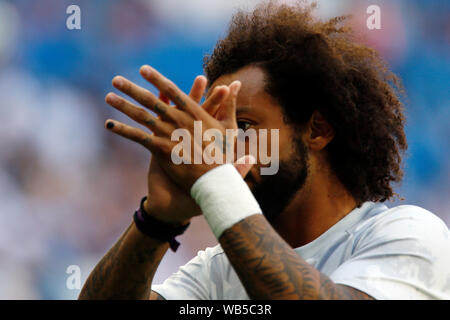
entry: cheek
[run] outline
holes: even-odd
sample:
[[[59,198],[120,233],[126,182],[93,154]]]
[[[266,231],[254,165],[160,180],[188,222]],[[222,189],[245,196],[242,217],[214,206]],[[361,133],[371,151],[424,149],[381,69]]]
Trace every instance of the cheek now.
[[[289,162],[295,149],[293,145],[290,133],[279,130],[277,134],[271,134],[270,130],[267,130],[266,134],[266,138],[261,139],[261,132],[257,130],[258,134],[257,137],[257,163],[252,168],[247,179],[246,180],[250,186],[253,181],[257,183],[261,181],[261,167],[268,167],[272,166],[272,161],[278,161],[278,163],[285,162]],[[245,141],[246,149],[246,154],[248,154],[250,150],[249,141]],[[267,141],[267,144],[263,143]]]
[[[282,136],[284,137],[280,137],[279,148],[279,159],[281,163],[283,160],[287,160],[291,158],[292,154],[295,150],[293,145],[292,140],[290,137],[288,137]]]
[[[256,135],[255,139],[246,138],[244,142],[241,138],[236,140],[235,151],[235,161],[237,154],[237,144],[243,143],[245,150],[245,154],[252,154],[256,156],[257,160],[257,165],[254,167],[265,166],[270,166],[269,160],[277,158],[280,162],[284,159],[290,159],[295,149],[292,142],[292,131],[280,129],[273,131],[277,128],[268,129],[264,128],[255,128]]]
[[[278,160],[281,162],[291,158],[292,154],[295,150],[292,137],[293,133],[289,130],[285,128],[280,128],[278,131],[278,135],[274,135],[271,137],[268,133],[268,152],[272,157],[271,153],[278,153]]]

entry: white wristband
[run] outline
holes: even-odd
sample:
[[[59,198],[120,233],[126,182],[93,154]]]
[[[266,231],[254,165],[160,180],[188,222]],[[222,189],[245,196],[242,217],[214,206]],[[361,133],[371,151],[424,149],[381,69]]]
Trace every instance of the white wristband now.
[[[235,167],[231,164],[226,164],[217,167],[209,171],[200,177],[193,185],[190,192],[192,197],[200,207],[204,216],[217,239],[221,236],[223,232],[238,222],[249,216],[262,213],[259,205],[245,182]]]

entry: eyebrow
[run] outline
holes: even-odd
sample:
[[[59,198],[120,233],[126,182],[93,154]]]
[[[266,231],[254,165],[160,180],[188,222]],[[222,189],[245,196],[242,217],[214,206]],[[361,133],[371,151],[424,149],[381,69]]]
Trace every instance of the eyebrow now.
[[[241,107],[237,107],[236,111],[236,115],[243,113],[246,113],[252,110],[253,109],[249,106],[243,106]]]

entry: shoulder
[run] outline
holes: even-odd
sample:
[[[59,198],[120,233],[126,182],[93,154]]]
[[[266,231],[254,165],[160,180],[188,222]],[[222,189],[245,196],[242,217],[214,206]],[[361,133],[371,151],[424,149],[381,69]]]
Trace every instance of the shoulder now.
[[[441,255],[450,250],[450,237],[449,230],[445,223],[437,216],[424,208],[412,205],[401,205],[382,211],[366,220],[359,232],[356,243],[356,247],[360,249],[389,244],[394,248],[405,247],[412,249],[411,245],[414,244],[415,249],[422,248],[431,253],[431,251],[437,255]]]
[[[389,208],[372,216],[365,221],[362,227],[366,231],[365,233],[379,236],[384,235],[402,235],[417,236],[430,235],[431,231],[439,232],[438,236],[448,237],[448,229],[446,225],[438,216],[423,208],[413,205],[402,205],[391,208]]]
[[[448,227],[440,218],[429,211],[413,205],[403,205],[388,209],[386,206],[368,216],[353,232],[355,241],[350,256],[331,276],[335,282],[352,286],[378,299],[448,299],[450,291],[450,276],[448,270],[450,270],[450,239]]]

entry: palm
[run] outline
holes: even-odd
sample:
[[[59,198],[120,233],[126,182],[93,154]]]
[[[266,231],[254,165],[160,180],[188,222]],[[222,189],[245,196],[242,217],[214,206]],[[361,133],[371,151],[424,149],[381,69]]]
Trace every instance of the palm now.
[[[166,217],[173,217],[175,212],[177,219],[186,220],[190,219],[192,216],[201,215],[201,210],[189,195],[188,195],[170,179],[162,169],[156,160],[152,157],[148,174],[148,206],[154,214],[156,214],[163,219]],[[204,92],[206,85],[206,79],[201,79],[197,78],[194,83],[190,94],[191,98],[199,102]],[[169,103],[168,99],[161,94],[159,98],[168,103]]]
[[[152,158],[148,175],[148,199],[144,204],[145,210],[161,221],[172,223],[187,223],[191,217],[200,215],[201,211],[189,195],[179,186],[183,185],[185,179],[178,181],[178,185],[174,182],[177,177],[167,175],[166,160],[160,159],[158,154],[158,158]],[[235,81],[228,86],[217,86],[213,88],[202,106],[209,115],[205,121],[212,122],[212,127],[229,128],[236,128],[236,119],[235,110],[237,93],[240,87],[240,81]],[[111,93],[106,96],[107,103],[153,131],[154,127],[148,119],[156,119],[155,117],[126,100]],[[154,151],[147,143],[153,139],[151,135],[143,130],[115,121],[107,120],[106,127],[112,131],[126,138],[145,146],[149,150]],[[149,109],[154,110],[148,104],[149,98],[154,99],[152,94],[117,76],[112,83],[131,97],[140,102]],[[189,95],[191,100],[198,106],[205,90],[207,82],[205,77],[197,77]],[[245,177],[252,165],[233,163],[241,175]],[[171,104],[169,99],[161,93],[159,101],[166,107]],[[125,82],[128,86],[126,91],[122,86]],[[193,181],[201,175],[193,176]],[[173,169],[168,171],[173,174]],[[157,119],[161,123],[165,122]]]
[[[201,214],[200,208],[195,203],[190,196],[185,193],[174,183],[170,179],[162,169],[155,158],[150,161],[150,166],[148,176],[148,192],[149,204],[153,212],[154,212],[163,217],[166,216],[173,216],[173,212],[178,212],[178,218],[184,219],[188,219],[193,216]],[[184,217],[181,215],[185,214]]]

